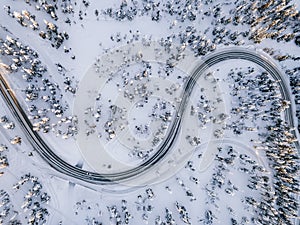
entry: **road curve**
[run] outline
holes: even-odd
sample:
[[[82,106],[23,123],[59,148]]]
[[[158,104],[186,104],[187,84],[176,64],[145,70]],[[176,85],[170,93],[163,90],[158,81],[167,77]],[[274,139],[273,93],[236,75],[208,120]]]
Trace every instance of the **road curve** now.
[[[68,163],[63,160],[57,155],[53,151],[40,136],[38,132],[34,131],[32,125],[25,112],[20,105],[15,95],[4,76],[0,73],[0,88],[1,94],[11,112],[20,125],[26,136],[33,147],[46,162],[53,168],[59,172],[85,182],[104,185],[118,183],[142,174],[155,165],[163,158],[164,158],[172,147],[179,133],[182,121],[183,114],[185,113],[186,106],[197,80],[210,67],[220,62],[232,59],[241,59],[253,62],[265,69],[274,79],[279,81],[279,86],[283,99],[292,102],[291,94],[289,89],[289,85],[283,75],[277,67],[262,54],[243,48],[230,48],[208,55],[204,60],[194,71],[183,87],[182,100],[177,110],[177,115],[168,130],[168,133],[162,143],[160,144],[159,149],[149,160],[134,168],[126,171],[112,174],[102,174],[89,171],[83,170]],[[291,127],[295,127],[295,123],[293,115],[293,103],[285,112],[285,118]],[[299,143],[296,142],[297,147],[299,152]],[[296,130],[293,135],[297,136]]]

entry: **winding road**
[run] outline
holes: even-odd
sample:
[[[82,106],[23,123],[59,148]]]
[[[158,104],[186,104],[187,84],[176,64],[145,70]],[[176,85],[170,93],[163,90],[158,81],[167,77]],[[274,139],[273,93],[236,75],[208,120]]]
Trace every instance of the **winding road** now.
[[[210,67],[220,62],[232,59],[238,59],[247,60],[256,63],[267,71],[274,79],[279,81],[279,86],[283,99],[292,102],[288,81],[286,81],[285,77],[269,59],[262,54],[254,51],[243,48],[230,48],[208,55],[203,61],[194,71],[183,87],[182,100],[177,111],[177,115],[172,123],[164,140],[160,145],[157,152],[146,161],[140,165],[132,169],[122,172],[111,174],[102,174],[83,170],[68,163],[63,160],[57,155],[54,152],[41,137],[38,132],[34,131],[32,125],[25,112],[20,105],[15,95],[4,76],[0,73],[0,89],[2,97],[16,120],[20,125],[25,134],[32,146],[49,165],[56,170],[66,175],[89,183],[105,185],[106,184],[113,184],[132,178],[145,172],[150,168],[157,164],[160,160],[166,156],[173,145],[179,133],[181,127],[183,115],[185,111],[188,100],[195,86],[197,79]],[[292,128],[297,126],[293,114],[294,110],[294,106],[292,103],[289,108],[285,110],[285,118]],[[297,141],[296,146],[299,152],[299,144]],[[297,132],[295,129],[293,134],[297,137]]]

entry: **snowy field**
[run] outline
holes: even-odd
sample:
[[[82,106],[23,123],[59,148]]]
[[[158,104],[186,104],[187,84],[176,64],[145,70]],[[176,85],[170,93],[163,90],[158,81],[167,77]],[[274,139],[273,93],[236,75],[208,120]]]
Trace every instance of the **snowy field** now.
[[[0,224],[7,225],[27,224],[38,225],[121,225],[126,224],[141,225],[204,224],[208,225],[247,224],[298,225],[300,220],[299,204],[300,80],[300,2],[296,0],[237,0],[233,1],[225,0],[100,0],[2,0],[0,6],[0,85],[1,89],[0,108]]]

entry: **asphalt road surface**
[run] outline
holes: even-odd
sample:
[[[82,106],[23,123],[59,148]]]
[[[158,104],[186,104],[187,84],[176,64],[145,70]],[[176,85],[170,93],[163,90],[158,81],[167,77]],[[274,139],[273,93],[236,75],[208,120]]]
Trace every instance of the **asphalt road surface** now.
[[[0,74],[0,89],[2,97],[6,103],[12,114],[21,127],[32,146],[49,165],[57,171],[85,182],[104,185],[105,184],[115,184],[142,174],[155,165],[165,157],[173,146],[177,137],[178,137],[181,125],[185,121],[181,121],[185,112],[186,106],[198,78],[203,75],[208,68],[220,62],[232,59],[238,59],[247,60],[256,63],[267,71],[275,80],[279,81],[280,89],[283,99],[292,102],[291,95],[288,82],[285,77],[269,59],[262,54],[243,48],[230,48],[208,55],[201,64],[198,65],[185,84],[183,89],[182,100],[177,110],[177,115],[167,131],[169,131],[164,140],[155,154],[142,164],[130,170],[112,174],[102,174],[83,170],[68,163],[63,160],[57,155],[54,152],[41,137],[38,132],[34,131],[32,125],[25,112],[20,105],[13,91],[11,91],[10,87],[3,74]],[[290,124],[291,127],[295,127],[295,119],[293,115],[294,109],[293,103],[284,113],[286,121]],[[297,147],[299,152],[299,143],[296,142]],[[297,136],[296,130],[293,135]]]

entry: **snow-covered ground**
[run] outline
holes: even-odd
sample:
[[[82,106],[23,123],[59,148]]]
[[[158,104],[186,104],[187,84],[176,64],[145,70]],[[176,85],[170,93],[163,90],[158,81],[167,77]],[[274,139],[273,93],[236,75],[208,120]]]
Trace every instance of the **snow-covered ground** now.
[[[299,151],[296,144],[299,140],[300,98],[300,28],[299,2],[295,1],[253,1],[195,0],[191,1],[167,0],[158,1],[152,0],[129,1],[107,0],[95,1],[51,0],[2,0],[0,11],[0,73],[6,79],[36,131],[62,160],[82,170],[112,175],[138,167],[149,160],[158,152],[177,117],[186,84],[196,67],[212,53],[233,47],[248,49],[263,55],[281,71],[289,86],[292,99],[288,103],[280,91],[280,81],[275,80],[265,69],[253,62],[242,59],[232,59],[217,63],[205,70],[196,83],[185,107],[177,137],[165,157],[145,172],[125,181],[103,185],[95,185],[58,172],[47,164],[33,147],[9,109],[4,99],[0,99],[0,224],[79,224],[154,224],[299,224]],[[284,114],[291,106],[296,127],[291,127]]]

